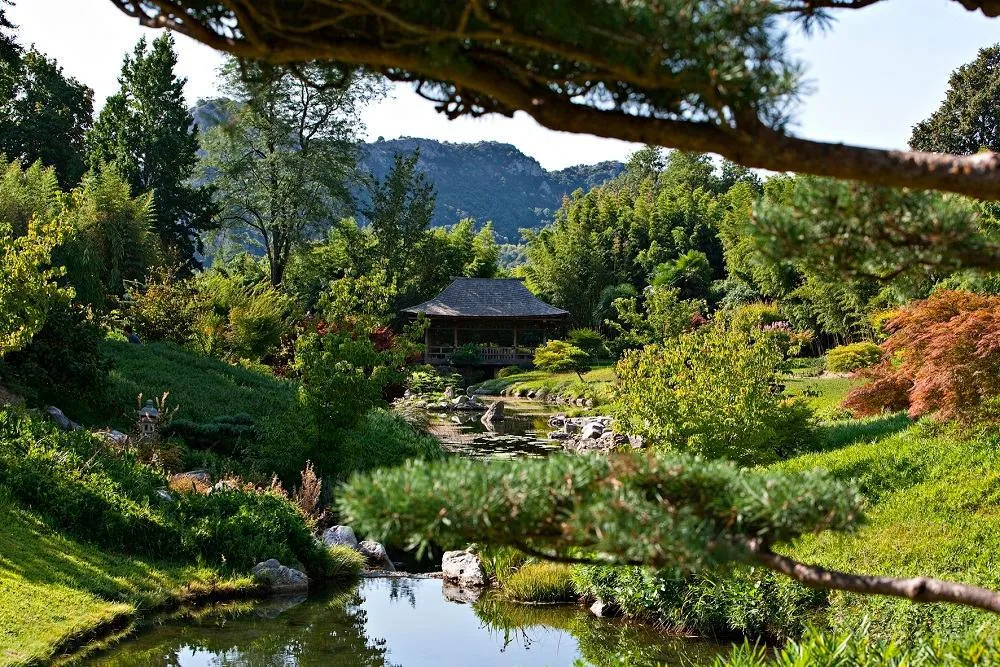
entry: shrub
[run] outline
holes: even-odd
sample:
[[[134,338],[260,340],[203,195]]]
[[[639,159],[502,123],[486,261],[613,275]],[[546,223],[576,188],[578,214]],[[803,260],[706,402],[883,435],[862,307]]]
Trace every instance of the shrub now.
[[[101,406],[105,400],[105,391],[108,387],[110,364],[100,347],[105,334],[89,311],[79,306],[60,304],[50,310],[42,327],[22,350],[8,354],[0,363],[0,378],[31,400],[59,405],[75,414]]]
[[[501,368],[497,371],[495,377],[498,379],[502,379],[510,377],[524,372],[524,368],[517,366],[509,366]]]
[[[746,568],[736,568],[716,576],[699,576],[679,577],[673,572],[634,567],[578,566],[573,568],[574,585],[581,595],[591,599],[599,598],[616,604],[625,615],[648,619],[679,631],[709,636],[750,636],[779,641],[801,635],[812,612],[820,610],[827,594],[807,589],[768,572]]]
[[[537,348],[534,355],[533,363],[538,369],[551,372],[574,371],[582,379],[582,373],[591,369],[590,356],[579,348],[565,341],[555,340],[550,340]]]
[[[366,558],[353,548],[345,545],[333,545],[327,549],[330,557],[325,576],[330,579],[347,579],[358,576],[366,565]]]
[[[644,436],[654,447],[696,453],[711,458],[727,458],[745,465],[764,463],[793,454],[806,446],[814,436],[811,411],[804,404],[783,399],[778,390],[778,370],[783,360],[780,350],[767,336],[748,340],[744,334],[715,325],[642,350],[628,353],[618,364],[617,402],[615,412],[620,428],[625,432]]]
[[[1000,296],[977,294],[959,291],[939,291],[926,300],[913,302],[887,324],[891,335],[882,345],[884,361],[863,374],[871,382],[852,391],[845,400],[844,407],[859,415],[872,415],[890,409],[908,408],[911,417],[934,413],[940,419],[957,418],[966,422],[984,416],[1000,392]]]
[[[827,353],[826,362],[827,369],[831,372],[851,372],[878,364],[883,359],[883,350],[877,345],[870,342],[860,342],[852,344],[844,345],[834,348]]]
[[[175,493],[172,502],[164,502],[156,493],[168,483],[162,471],[139,462],[134,452],[115,452],[87,431],[63,432],[23,410],[0,409],[0,481],[17,501],[41,514],[49,523],[78,537],[122,552],[167,559],[199,558],[211,564],[245,570],[261,560],[276,558],[287,564],[299,563],[312,573],[325,573],[330,565],[330,554],[317,542],[297,507],[276,489],[260,490],[242,487],[203,495],[195,493]]]
[[[306,405],[310,408],[320,428],[327,431],[350,426],[358,422],[370,409],[383,402],[383,391],[394,382],[402,383],[403,359],[391,349],[380,351],[366,334],[346,330],[302,334],[296,342],[296,356],[294,367],[301,381]]]
[[[190,281],[180,280],[176,269],[158,268],[149,273],[144,284],[127,283],[123,312],[125,317],[135,328],[138,333],[148,340],[167,341],[183,345],[192,338],[200,307],[200,298]]]
[[[606,341],[602,335],[594,329],[584,328],[577,328],[569,331],[567,335],[568,342],[587,353],[593,359],[606,359],[610,353],[606,345]]]
[[[391,411],[378,409],[370,411],[354,428],[339,431],[330,437],[330,441],[324,451],[317,455],[324,471],[341,479],[355,472],[399,465],[411,458],[432,459],[441,457],[443,452],[438,441],[429,435],[419,431]]]
[[[447,387],[460,387],[464,383],[461,375],[456,373],[442,374],[437,371],[430,365],[410,372],[406,385],[408,389],[417,394],[427,394],[444,392]]]
[[[187,446],[195,449],[208,450],[231,456],[241,451],[244,445],[257,441],[259,432],[252,418],[246,412],[235,415],[221,415],[206,422],[197,422],[186,419],[175,419],[162,430],[162,435],[167,438],[176,436],[182,439]]]
[[[503,588],[503,594],[513,600],[524,602],[548,603],[573,601],[578,597],[573,582],[571,566],[549,562],[538,562],[523,565],[507,578]]]

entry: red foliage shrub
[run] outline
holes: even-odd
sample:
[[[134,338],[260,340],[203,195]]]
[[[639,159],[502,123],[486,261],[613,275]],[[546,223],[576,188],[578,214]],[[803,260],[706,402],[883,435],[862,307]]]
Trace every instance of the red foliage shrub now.
[[[906,408],[912,418],[931,413],[941,419],[955,418],[967,421],[981,415],[988,402],[1000,394],[1000,296],[983,295],[960,291],[942,291],[925,300],[912,303],[892,319],[885,328],[892,334],[882,345],[887,360],[859,375],[871,379],[869,383],[852,391],[844,401],[844,407],[859,416]]]

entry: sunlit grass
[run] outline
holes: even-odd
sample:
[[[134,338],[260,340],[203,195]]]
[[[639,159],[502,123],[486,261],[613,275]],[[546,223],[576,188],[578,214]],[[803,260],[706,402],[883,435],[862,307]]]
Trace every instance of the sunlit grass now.
[[[137,611],[152,609],[213,595],[222,597],[253,585],[249,578],[220,579],[215,571],[202,567],[152,564],[138,559],[104,553],[95,548],[57,535],[32,515],[17,508],[0,494],[0,665],[29,664],[50,659],[53,655],[96,629],[122,627],[130,623]]]

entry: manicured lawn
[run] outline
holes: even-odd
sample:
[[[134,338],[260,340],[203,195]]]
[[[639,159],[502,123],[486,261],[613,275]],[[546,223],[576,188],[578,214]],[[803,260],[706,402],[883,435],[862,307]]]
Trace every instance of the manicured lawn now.
[[[583,375],[583,383],[575,372],[548,372],[537,370],[527,370],[502,378],[496,378],[482,383],[478,386],[496,395],[506,389],[511,391],[544,389],[548,395],[561,395],[576,398],[591,398],[598,404],[608,402],[611,398],[611,386],[616,378],[613,363],[596,367]]]
[[[803,397],[815,411],[818,417],[822,419],[829,419],[844,415],[839,406],[849,391],[859,384],[859,381],[851,378],[825,377],[809,377],[787,376],[781,380],[785,385],[785,394],[791,397]]]
[[[223,597],[253,586],[249,579],[221,580],[214,571],[196,566],[158,565],[131,558],[106,554],[95,548],[57,535],[32,515],[17,508],[0,495],[0,665],[19,665],[45,661],[97,630],[124,630],[140,612],[212,595]]]

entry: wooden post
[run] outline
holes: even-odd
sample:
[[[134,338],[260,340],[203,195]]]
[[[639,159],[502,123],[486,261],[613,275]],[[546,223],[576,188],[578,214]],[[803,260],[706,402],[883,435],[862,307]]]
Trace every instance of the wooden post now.
[[[456,327],[454,328],[453,329],[453,346],[457,349],[459,345],[458,342],[458,328]]]
[[[430,338],[429,334],[430,330],[430,324],[425,329],[425,344],[424,359],[424,363],[429,363],[430,345],[429,346]]]

